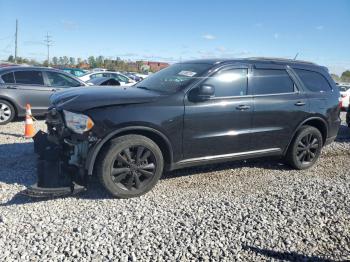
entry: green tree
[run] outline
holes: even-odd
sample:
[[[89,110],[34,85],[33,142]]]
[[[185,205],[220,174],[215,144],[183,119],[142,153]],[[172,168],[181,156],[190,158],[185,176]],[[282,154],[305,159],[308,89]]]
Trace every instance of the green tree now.
[[[9,56],[7,61],[10,62],[14,62],[14,57],[15,56],[11,55]]]
[[[59,65],[64,65],[64,61],[63,57],[59,57],[58,62]]]
[[[90,68],[92,68],[96,67],[96,63],[95,58],[94,56],[90,56],[89,58],[88,56],[88,63],[90,66]]]
[[[348,71],[343,72],[341,76],[341,80],[346,82],[350,82],[350,70],[346,70]]]
[[[63,56],[63,65],[68,65],[69,63],[69,58],[67,56]]]
[[[53,57],[52,60],[53,65],[57,66],[58,64],[58,58],[57,57]]]
[[[69,62],[71,66],[75,66],[75,58],[74,57],[70,57],[69,60]]]
[[[101,56],[96,57],[95,61],[96,59],[96,67],[104,67],[104,57],[100,55]]]

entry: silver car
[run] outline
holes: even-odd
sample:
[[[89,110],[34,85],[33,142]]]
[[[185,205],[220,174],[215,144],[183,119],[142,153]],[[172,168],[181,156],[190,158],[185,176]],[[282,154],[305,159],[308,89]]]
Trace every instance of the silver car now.
[[[57,69],[40,67],[30,67],[14,66],[12,67],[8,67],[0,68],[0,125],[6,124],[12,121],[16,117],[21,117],[25,115],[26,104],[30,104],[32,109],[32,114],[37,116],[44,115],[47,111],[49,104],[49,97],[54,93],[58,91],[76,87],[87,86],[84,82],[75,77]]]

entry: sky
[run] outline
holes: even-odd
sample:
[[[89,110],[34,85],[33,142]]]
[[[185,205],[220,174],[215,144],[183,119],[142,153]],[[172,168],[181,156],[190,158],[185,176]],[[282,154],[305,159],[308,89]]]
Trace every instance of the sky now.
[[[51,56],[68,56],[86,58],[91,55],[134,60],[145,60],[175,62],[200,58],[235,58],[263,56],[268,57],[294,58],[298,52],[298,59],[311,61],[329,67],[330,71],[338,74],[350,68],[350,0],[309,1],[301,0],[255,0],[243,1],[217,0],[213,1],[197,0],[137,0],[120,1],[104,0],[95,1],[69,0],[51,1],[29,0],[0,0],[0,59],[5,59],[14,52],[15,20],[19,20],[18,45],[18,56],[40,60],[46,59],[47,51],[44,41],[47,32],[52,38]]]

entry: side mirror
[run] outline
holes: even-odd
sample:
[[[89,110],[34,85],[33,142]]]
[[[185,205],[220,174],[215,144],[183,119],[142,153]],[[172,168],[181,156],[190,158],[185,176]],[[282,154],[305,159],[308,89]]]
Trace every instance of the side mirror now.
[[[213,86],[209,85],[202,85],[192,90],[189,95],[189,100],[194,102],[203,101],[207,100],[214,96],[215,92],[215,88]]]

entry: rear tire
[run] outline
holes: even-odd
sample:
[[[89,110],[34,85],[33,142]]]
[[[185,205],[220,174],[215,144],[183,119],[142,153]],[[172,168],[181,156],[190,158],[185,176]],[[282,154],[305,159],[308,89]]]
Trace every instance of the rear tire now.
[[[322,136],[320,132],[317,128],[310,126],[302,126],[295,136],[287,151],[286,160],[288,164],[292,167],[296,169],[301,170],[309,168],[315,164],[321,153],[321,150],[323,145],[323,141]]]
[[[16,113],[14,108],[12,104],[9,102],[5,100],[0,100],[0,125],[4,125],[12,121],[15,117]]]
[[[140,135],[126,135],[117,138],[110,141],[108,145],[104,147],[99,157],[97,164],[97,174],[102,185],[114,196],[118,198],[129,198],[141,196],[151,190],[162,176],[164,162],[161,150],[159,148],[155,142],[148,138]]]

